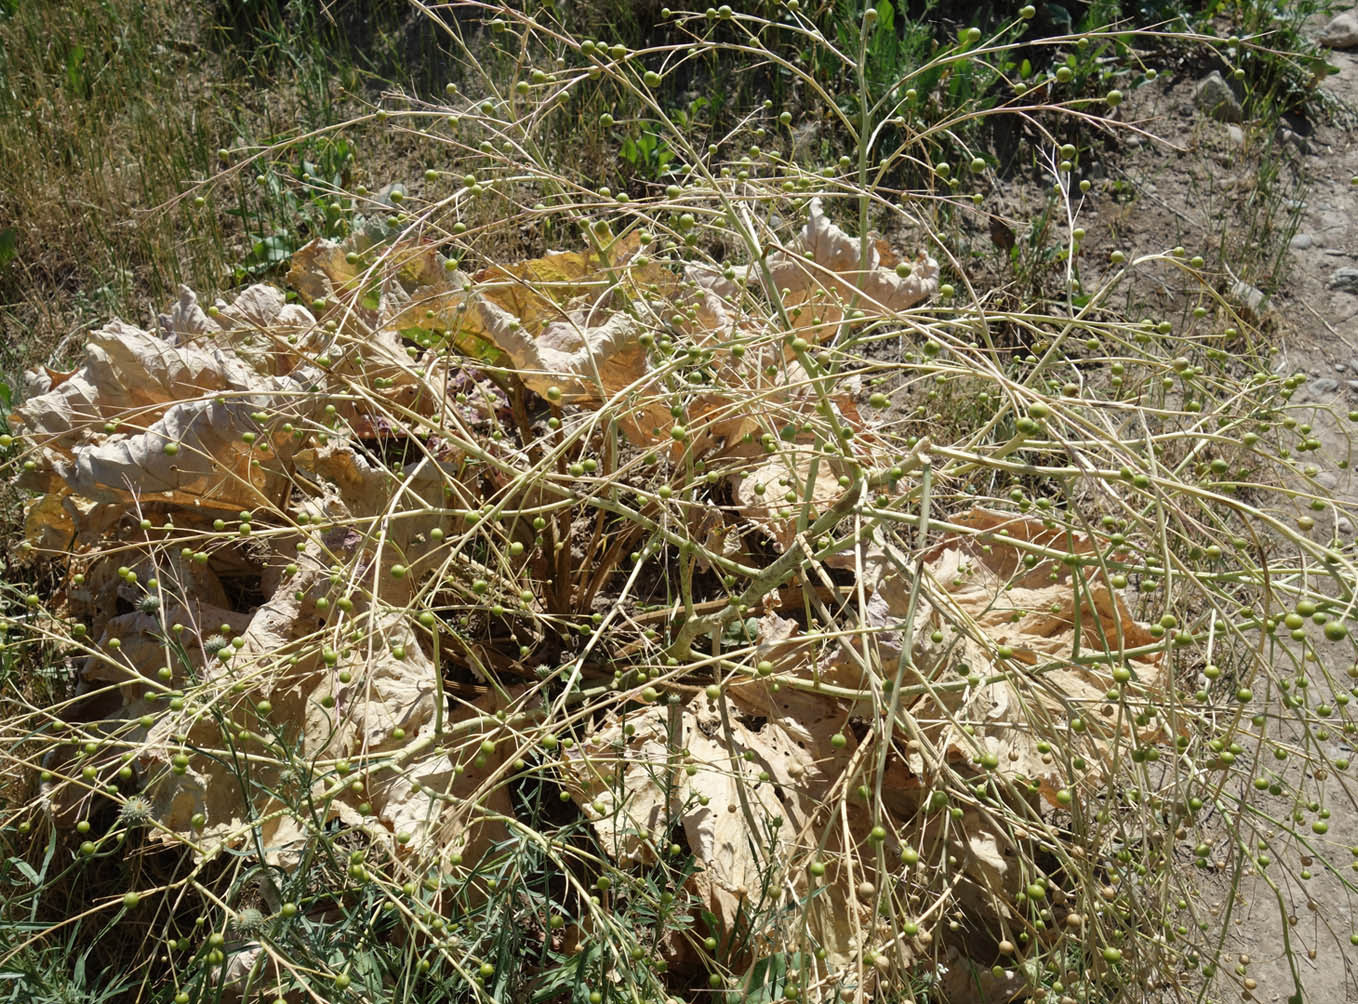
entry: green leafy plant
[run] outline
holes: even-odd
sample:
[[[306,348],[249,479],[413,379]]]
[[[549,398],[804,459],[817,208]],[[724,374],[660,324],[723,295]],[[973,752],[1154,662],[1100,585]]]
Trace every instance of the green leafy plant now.
[[[1304,32],[1305,24],[1318,15],[1331,15],[1336,7],[1327,0],[1305,0],[1299,3],[1278,4],[1270,0],[1218,0],[1205,4],[1196,22],[1200,29],[1211,33],[1218,18],[1228,21],[1231,33],[1219,51],[1233,74],[1246,87],[1246,96],[1253,113],[1271,122],[1289,115],[1352,115],[1352,109],[1340,109],[1320,86],[1323,79],[1339,70],[1329,62],[1326,52]]]
[[[642,130],[635,138],[629,136],[624,138],[619,147],[619,157],[630,166],[634,177],[657,180],[666,178],[668,165],[675,160],[675,153],[666,147],[658,132]]]
[[[313,236],[342,236],[349,228],[354,202],[348,191],[354,152],[347,139],[321,138],[297,152],[297,160],[283,174],[267,167],[255,177],[257,193],[243,194],[240,207],[229,212],[240,217],[252,241],[249,253],[234,271],[235,282],[266,275],[285,265],[293,253]]]

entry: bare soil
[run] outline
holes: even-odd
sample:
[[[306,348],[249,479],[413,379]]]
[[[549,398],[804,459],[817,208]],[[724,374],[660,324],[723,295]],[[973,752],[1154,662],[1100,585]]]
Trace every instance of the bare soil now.
[[[1128,110],[1164,141],[1133,142],[1110,175],[1117,198],[1089,208],[1089,229],[1106,246],[1121,246],[1130,257],[1180,245],[1222,265],[1217,287],[1238,309],[1252,313],[1274,343],[1273,372],[1308,374],[1309,379],[1292,400],[1314,406],[1307,416],[1326,446],[1314,475],[1298,474],[1306,490],[1348,501],[1358,498],[1351,453],[1349,410],[1358,407],[1358,271],[1347,284],[1340,269],[1358,267],[1358,145],[1350,117],[1341,110],[1329,121],[1301,122],[1267,135],[1253,124],[1216,122],[1193,107],[1194,78],[1185,75],[1144,90]],[[1226,932],[1230,963],[1203,991],[1205,1000],[1313,1001],[1322,1004],[1358,1001],[1358,951],[1348,941],[1357,919],[1352,847],[1358,847],[1358,820],[1353,816],[1353,783],[1323,771],[1311,772],[1295,757],[1283,764],[1261,763],[1261,769],[1278,771],[1286,787],[1335,808],[1328,833],[1313,837],[1309,852],[1275,855],[1271,868],[1204,873],[1201,887],[1212,912],[1230,911]],[[1143,279],[1132,285],[1127,306],[1168,318],[1200,301],[1205,291],[1171,275],[1161,284]],[[1358,109],[1358,52],[1332,52],[1331,61],[1340,68],[1323,86],[1340,108]],[[1337,731],[1325,739],[1289,732],[1285,722],[1270,725],[1275,739],[1333,757],[1354,755]],[[1347,644],[1328,648],[1328,665],[1309,668],[1310,686],[1326,689],[1343,681],[1353,653]],[[1355,527],[1317,513],[1316,540],[1353,540]],[[1283,824],[1294,805],[1286,797],[1259,801],[1259,808]],[[1251,992],[1244,978],[1258,981]]]
[[[1205,259],[1201,280],[1184,269],[1153,267],[1134,270],[1108,305],[1131,316],[1167,320],[1192,338],[1191,309],[1205,305],[1213,318],[1230,317],[1222,303],[1258,326],[1270,341],[1269,367],[1277,374],[1307,373],[1308,380],[1292,398],[1325,444],[1324,456],[1310,454],[1313,473],[1298,469],[1298,488],[1348,502],[1358,500],[1358,456],[1348,412],[1358,408],[1358,184],[1358,50],[1330,54],[1339,71],[1323,83],[1329,114],[1309,121],[1290,116],[1275,130],[1254,121],[1220,122],[1194,106],[1194,93],[1203,67],[1170,67],[1131,94],[1120,115],[1132,129],[1107,138],[1078,169],[1092,184],[1075,206],[1074,221],[1057,220],[1056,236],[1073,224],[1087,231],[1078,269],[1085,289],[1094,289],[1113,271],[1108,252],[1120,249],[1130,260],[1180,247]],[[1185,844],[1182,867],[1212,915],[1198,918],[1215,931],[1226,920],[1222,969],[1206,982],[1199,972],[1167,973],[1145,995],[1199,993],[1202,1001],[1301,1001],[1329,1004],[1358,1003],[1358,950],[1349,941],[1358,924],[1358,790],[1345,776],[1310,769],[1300,756],[1278,764],[1269,755],[1258,771],[1275,773],[1289,795],[1273,798],[1239,792],[1277,823],[1261,822],[1261,833],[1282,831],[1299,797],[1333,807],[1329,830],[1300,851],[1277,847],[1266,870],[1226,862],[1230,833],[1218,821],[1204,820],[1204,833],[1215,849],[1208,869],[1195,869],[1189,840]],[[1358,757],[1337,729],[1324,738],[1272,720],[1261,758],[1277,743],[1308,751],[1310,758]],[[1051,177],[1044,182],[1009,187],[985,206],[1015,229],[1042,213]],[[1344,689],[1354,651],[1346,644],[1328,646],[1326,665],[1308,667],[1308,684],[1318,690]],[[1315,513],[1314,539],[1352,541],[1358,528],[1329,513]],[[981,256],[1002,280],[1011,268],[1004,251],[985,250]],[[986,244],[986,215],[980,212],[969,224],[973,247]],[[1278,666],[1278,676],[1291,678],[1295,670]],[[1324,20],[1311,26],[1319,37]]]

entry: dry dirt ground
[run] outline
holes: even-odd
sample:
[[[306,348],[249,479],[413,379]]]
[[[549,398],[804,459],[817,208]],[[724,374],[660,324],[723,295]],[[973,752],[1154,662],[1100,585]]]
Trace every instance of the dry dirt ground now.
[[[1304,489],[1358,504],[1358,435],[1346,415],[1358,406],[1358,184],[1358,49],[1329,53],[1339,71],[1323,83],[1332,115],[1307,122],[1292,116],[1276,131],[1246,117],[1240,122],[1219,121],[1194,104],[1203,68],[1164,66],[1157,80],[1134,90],[1120,115],[1135,130],[1116,133],[1084,170],[1093,183],[1075,222],[1087,230],[1081,270],[1086,289],[1094,289],[1109,271],[1107,253],[1120,248],[1130,260],[1180,246],[1205,258],[1213,287],[1272,340],[1271,368],[1278,374],[1306,373],[1309,379],[1293,398],[1325,444],[1327,456]],[[1208,1002],[1301,1000],[1316,1004],[1358,1003],[1358,949],[1349,941],[1358,921],[1358,785],[1340,775],[1313,774],[1295,757],[1279,766],[1264,747],[1260,770],[1278,773],[1287,787],[1333,808],[1329,831],[1298,851],[1276,850],[1268,870],[1224,868],[1197,873],[1200,901],[1217,916],[1201,918],[1216,930],[1226,912],[1224,967],[1208,982],[1196,973],[1163,974],[1159,987],[1147,987],[1147,999],[1190,988]],[[1169,319],[1180,331],[1195,304],[1213,305],[1213,291],[1180,269],[1147,269],[1127,282],[1111,305],[1136,316]],[[991,208],[1016,221],[1033,218],[1047,196],[1040,186],[1001,193]],[[1268,738],[1334,757],[1356,756],[1336,731],[1322,740],[1290,732],[1279,722]],[[1354,654],[1348,643],[1328,648],[1329,665],[1308,670],[1314,688],[1342,685]],[[1317,513],[1315,539],[1354,541],[1358,526]],[[1240,792],[1263,812],[1285,823],[1294,801]],[[1194,875],[1190,840],[1183,853],[1184,875]],[[1224,849],[1230,840],[1224,827],[1207,839]],[[1264,836],[1281,828],[1264,818],[1257,831]],[[1319,19],[1310,29],[1319,38],[1326,22]],[[1279,675],[1291,678],[1295,670],[1278,666]]]
[[[1358,407],[1358,185],[1358,129],[1347,115],[1266,135],[1248,121],[1236,124],[1213,120],[1193,106],[1194,78],[1170,76],[1129,110],[1148,115],[1147,128],[1170,143],[1145,143],[1117,161],[1128,197],[1114,206],[1095,207],[1099,227],[1109,235],[1121,234],[1127,254],[1156,252],[1180,244],[1207,255],[1224,246],[1228,266],[1235,255],[1244,280],[1274,294],[1252,306],[1275,345],[1274,372],[1288,374],[1304,371],[1309,379],[1293,400],[1315,406],[1310,420],[1326,444],[1329,462],[1316,474],[1311,488],[1350,502],[1358,501],[1357,458],[1343,470],[1336,463],[1350,454],[1348,411]],[[1287,783],[1334,807],[1329,832],[1313,839],[1309,854],[1278,855],[1266,873],[1206,875],[1202,890],[1210,908],[1231,911],[1227,929],[1230,966],[1204,990],[1206,1001],[1289,1001],[1301,990],[1302,1000],[1324,1004],[1358,1001],[1358,950],[1348,940],[1358,924],[1358,880],[1350,847],[1358,847],[1357,788],[1335,776],[1316,778],[1298,764],[1280,770]],[[1324,85],[1339,104],[1358,110],[1358,50],[1331,52],[1331,62],[1340,68]],[[1354,655],[1348,646],[1331,648],[1332,665],[1310,670],[1311,685],[1326,687],[1325,668],[1342,681]],[[1286,254],[1265,255],[1249,242],[1265,223],[1282,230]],[[1194,295],[1192,289],[1140,288],[1140,294],[1170,310]],[[1316,521],[1317,540],[1334,533],[1351,542],[1357,528],[1333,517]],[[1330,758],[1354,755],[1337,733],[1318,744]],[[1292,806],[1284,799],[1267,799],[1259,807],[1284,818]],[[1271,195],[1259,192],[1260,166],[1276,168]],[[1251,994],[1242,993],[1244,974],[1229,971],[1244,960],[1246,975],[1258,983]],[[1224,231],[1221,221],[1234,218],[1234,232]],[[1278,739],[1305,741],[1284,731]],[[1284,944],[1282,920],[1292,943]]]
[[[1358,186],[1350,183],[1358,174],[1358,132],[1349,126],[1322,125],[1302,141],[1301,166],[1306,184],[1282,289],[1272,305],[1279,337],[1276,372],[1306,372],[1310,378],[1296,398],[1316,405],[1312,422],[1332,449],[1331,462],[1352,454],[1347,413],[1358,406]],[[1350,946],[1349,933],[1358,930],[1358,899],[1355,895],[1352,847],[1358,847],[1358,821],[1352,808],[1353,787],[1346,793],[1331,787],[1335,811],[1329,833],[1316,841],[1316,862],[1309,869],[1315,878],[1301,882],[1298,869],[1284,860],[1278,874],[1291,880],[1280,892],[1304,944],[1293,973],[1277,937],[1261,936],[1251,920],[1255,911],[1278,910],[1280,901],[1256,879],[1237,930],[1242,948],[1256,960],[1251,967],[1260,983],[1260,1000],[1288,999],[1294,976],[1300,980],[1307,1000],[1318,1002],[1358,1001],[1358,948]],[[1331,61],[1341,69],[1325,86],[1350,108],[1358,108],[1358,50],[1332,52]],[[1331,464],[1316,475],[1317,486],[1348,502],[1358,500],[1358,485],[1351,462],[1345,470]],[[1353,541],[1355,528],[1342,519],[1337,523],[1319,520],[1317,530]],[[1326,752],[1331,756],[1352,756],[1352,750],[1333,737]],[[1352,659],[1352,651],[1334,651],[1335,660]],[[1346,664],[1328,667],[1342,676]],[[1320,866],[1327,861],[1335,872]]]

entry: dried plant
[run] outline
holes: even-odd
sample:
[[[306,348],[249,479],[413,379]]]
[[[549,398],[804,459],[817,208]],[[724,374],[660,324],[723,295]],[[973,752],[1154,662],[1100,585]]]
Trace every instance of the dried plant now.
[[[877,160],[926,155],[922,138],[878,150],[874,126],[911,114],[903,102],[832,117],[858,141],[859,163],[812,174],[767,150],[726,165],[695,147],[650,96],[656,80],[698,54],[754,54],[804,81],[788,39],[812,43],[855,68],[791,8],[779,22],[733,14],[731,39],[715,42],[702,15],[674,15],[691,45],[620,53],[503,7],[496,37],[552,69],[521,67],[526,87],[471,103],[403,112],[451,147],[485,142],[487,169],[429,201],[403,200],[398,225],[299,250],[283,290],[260,284],[205,309],[189,289],[151,331],[118,320],[92,333],[74,372],[35,371],[16,414],[18,482],[32,493],[23,546],[53,579],[10,624],[9,652],[35,645],[72,668],[74,692],[20,706],[3,721],[9,772],[31,797],[12,803],[5,825],[75,851],[62,883],[102,866],[127,884],[83,908],[132,932],[139,1000],[222,993],[242,999],[666,999],[715,990],[748,1000],[1138,998],[1150,980],[1187,993],[1223,953],[1201,891],[1215,874],[1289,895],[1297,878],[1264,867],[1275,845],[1324,842],[1330,805],[1349,794],[1332,740],[1355,730],[1334,660],[1353,610],[1353,556],[1290,506],[1338,511],[1280,445],[1292,385],[1227,354],[1241,335],[1160,332],[1099,309],[1126,272],[1062,302],[1003,312],[939,280],[957,269],[921,217],[922,196],[872,184]],[[685,168],[666,191],[596,195],[539,151],[537,133],[578,91],[607,83],[649,109]],[[580,222],[581,248],[463,272],[478,236],[455,221],[472,200],[495,196],[527,221]],[[926,72],[1003,52],[1008,37],[941,51]],[[1082,100],[1039,110],[1110,129],[1109,106]],[[939,393],[966,395],[978,417],[959,431],[934,410]],[[1126,265],[1201,274],[1172,251]],[[4,957],[15,959],[63,926],[45,919]],[[1060,170],[1054,177],[1074,228],[1080,189]],[[1000,320],[1028,341],[1012,354],[990,337]],[[873,219],[913,242],[904,248],[867,233]],[[1266,758],[1302,758],[1305,774],[1272,772]],[[1226,303],[1205,292],[1203,315],[1231,322]],[[1011,113],[1044,121],[1015,97]]]

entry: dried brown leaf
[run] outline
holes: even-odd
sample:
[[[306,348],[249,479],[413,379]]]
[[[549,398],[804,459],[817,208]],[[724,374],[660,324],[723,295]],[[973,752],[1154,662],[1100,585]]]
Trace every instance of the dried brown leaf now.
[[[911,308],[935,293],[938,287],[938,265],[932,258],[921,254],[911,265],[910,273],[902,277],[894,270],[899,261],[882,241],[853,239],[828,219],[819,198],[811,200],[808,220],[801,232],[795,253],[780,253],[769,256],[769,267],[776,289],[789,291],[783,302],[792,310],[794,324],[820,338],[828,337],[843,318],[850,302],[868,318],[881,317]]]
[[[41,394],[27,398],[16,410],[26,436],[37,446],[68,455],[77,444],[103,437],[104,422],[126,423],[131,428],[144,429],[177,403],[200,401],[224,392],[261,391],[259,374],[232,353],[189,346],[179,348],[154,335],[118,320],[90,334],[84,361],[71,377]]]
[[[840,466],[834,459],[807,446],[794,445],[768,457],[749,470],[736,477],[735,498],[738,511],[753,526],[783,546],[788,547],[795,538],[799,517],[805,511],[808,523],[813,521],[842,496],[844,490],[838,482]]]
[[[727,714],[701,697],[674,711],[679,733],[671,733],[671,708],[652,708],[626,717],[635,732],[625,737],[623,716],[613,715],[585,742],[567,755],[564,770],[569,790],[593,826],[603,848],[621,863],[650,860],[671,823],[681,823],[688,846],[701,865],[692,887],[725,930],[776,913],[785,895],[804,899],[810,893],[807,849],[821,844],[830,867],[807,915],[807,930],[826,953],[826,963],[841,973],[862,962],[856,947],[885,933],[855,889],[865,878],[875,882],[875,865],[858,862],[858,846],[844,843],[841,811],[859,840],[871,826],[863,807],[845,805],[844,774],[855,748],[830,741],[844,724],[844,712],[831,699],[792,688],[773,689],[766,682],[752,681],[730,687]],[[760,933],[758,951],[795,950],[798,932],[775,933]]]
[[[1090,727],[1083,736],[1068,731],[1068,741],[1097,764],[1111,763],[1115,750],[1130,743],[1163,741],[1167,736],[1159,722],[1141,729],[1112,714],[1106,695],[1114,687],[1112,664],[1124,664],[1133,670],[1133,693],[1154,700],[1169,683],[1158,651],[1128,656],[1119,653],[1151,645],[1155,639],[1106,585],[1096,580],[1075,584],[1064,562],[1043,561],[1026,570],[1021,560],[1026,552],[1008,541],[1024,541],[1075,554],[1089,553],[1091,545],[1084,539],[1045,527],[1040,521],[975,510],[954,520],[977,529],[977,535],[954,535],[935,548],[925,565],[926,587],[915,615],[911,667],[905,683],[923,692],[909,708],[926,742],[911,752],[909,765],[919,774],[933,773],[943,762],[966,763],[987,751],[997,756],[999,773],[1039,784],[1042,795],[1055,805],[1057,791],[1068,783],[1061,762],[1037,749],[1036,738],[1066,731],[1071,717],[1084,717]],[[901,576],[886,575],[868,607],[870,625],[882,629],[877,645],[884,655],[901,651],[897,633],[907,612],[909,589]],[[985,679],[979,686],[960,686],[957,667],[965,666]],[[1005,660],[996,655],[1002,645],[1012,652]],[[1097,771],[1085,774],[1085,783],[1096,783]],[[1103,659],[1093,663],[1077,661],[1083,656]]]

